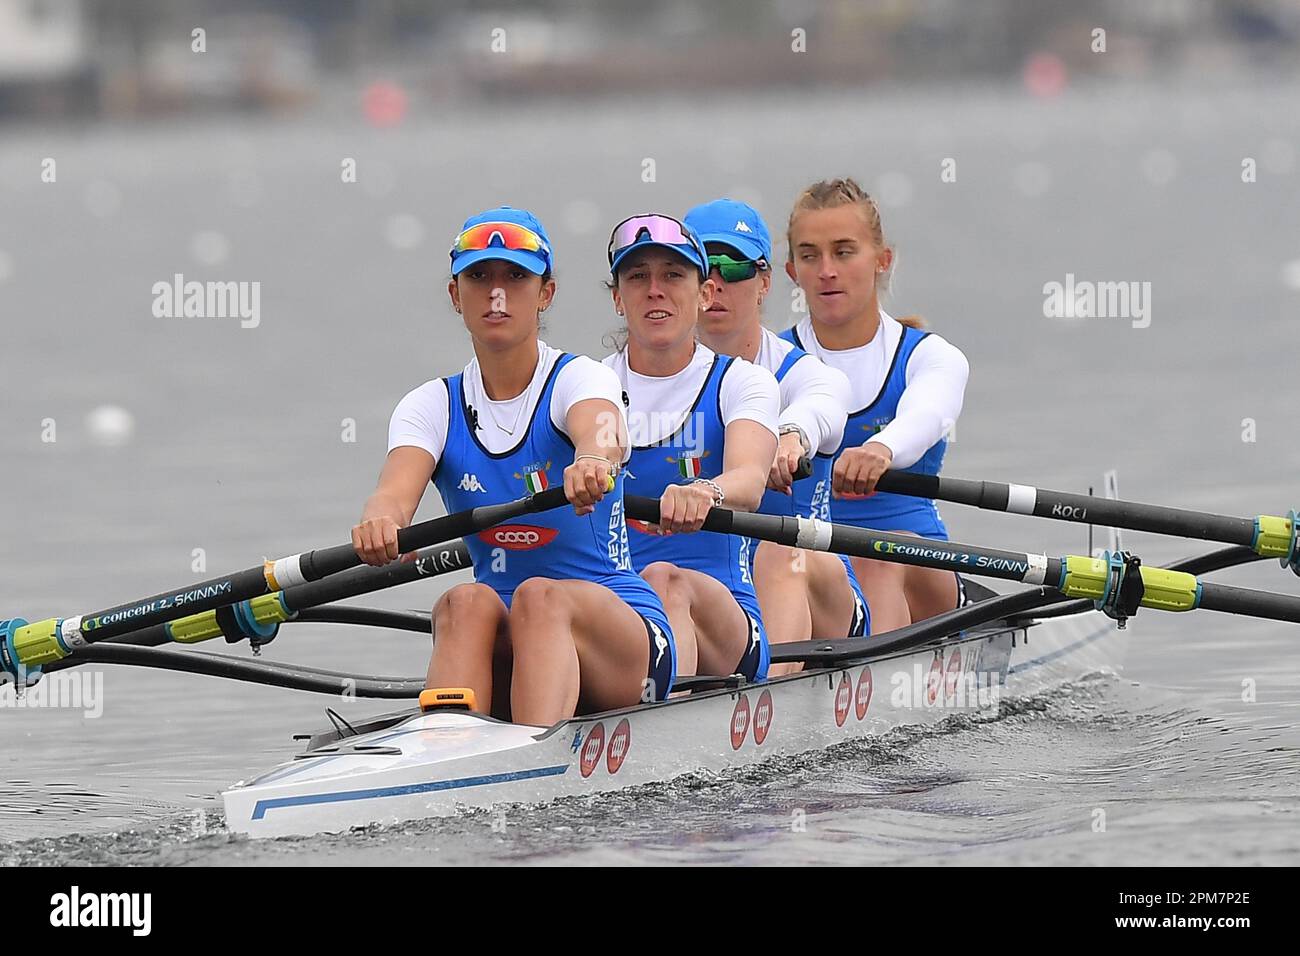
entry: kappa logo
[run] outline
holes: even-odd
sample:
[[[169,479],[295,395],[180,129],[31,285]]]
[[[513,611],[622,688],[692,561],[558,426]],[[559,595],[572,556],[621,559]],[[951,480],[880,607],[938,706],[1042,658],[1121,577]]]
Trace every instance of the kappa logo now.
[[[477,492],[486,493],[487,489],[483,486],[475,474],[465,473],[458,485],[459,490],[471,492]]]
[[[850,632],[851,636],[864,636],[865,627],[866,609],[861,599],[854,593],[854,614]]]
[[[656,657],[655,664],[656,668],[662,661],[663,657],[669,646],[668,641],[657,624],[652,621],[647,621],[650,627],[652,632],[654,642],[658,652]]]
[[[752,230],[744,220],[738,220],[734,228],[734,231],[748,233],[752,233]]]

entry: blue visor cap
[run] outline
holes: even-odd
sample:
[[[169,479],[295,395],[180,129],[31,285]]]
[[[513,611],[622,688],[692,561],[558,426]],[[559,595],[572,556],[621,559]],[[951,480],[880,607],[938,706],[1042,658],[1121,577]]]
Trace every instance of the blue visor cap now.
[[[704,243],[722,243],[734,248],[747,258],[754,261],[761,259],[772,264],[772,249],[769,229],[761,216],[750,204],[724,198],[696,206],[687,213],[685,221],[700,237]]]
[[[451,244],[450,254],[453,277],[469,266],[488,260],[499,260],[516,264],[537,276],[553,270],[553,258],[549,239],[539,219],[529,211],[502,205],[468,218]]]
[[[611,233],[608,250],[611,275],[616,275],[620,265],[626,257],[636,251],[654,247],[669,249],[683,258],[698,271],[703,279],[707,279],[709,272],[707,257],[703,243],[690,227],[671,217],[650,213],[631,217],[618,224]]]

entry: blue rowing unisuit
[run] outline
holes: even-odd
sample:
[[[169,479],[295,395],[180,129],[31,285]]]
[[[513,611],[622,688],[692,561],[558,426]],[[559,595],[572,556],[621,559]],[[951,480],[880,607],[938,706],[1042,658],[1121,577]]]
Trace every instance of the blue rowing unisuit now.
[[[591,515],[578,516],[570,505],[530,515],[517,522],[500,525],[465,539],[474,567],[476,581],[491,586],[509,607],[514,588],[530,577],[592,581],[610,589],[654,627],[647,628],[651,643],[650,673],[657,700],[666,698],[676,671],[673,635],[658,595],[632,568],[623,508],[624,476],[618,475],[614,490],[602,498]],[[522,440],[510,451],[492,454],[478,440],[471,425],[475,416],[465,402],[463,372],[447,378],[449,416],[445,448],[432,478],[449,512],[511,501],[563,481],[564,468],[573,461],[574,447],[568,436],[555,427],[549,413],[556,376],[575,356],[562,353],[549,374]]]
[[[948,533],[933,500],[881,492],[863,498],[835,498],[830,501],[831,520],[851,525],[881,530],[908,531],[930,538],[948,540]],[[929,333],[905,326],[879,393],[869,405],[849,415],[841,445],[833,456],[816,456],[828,470],[833,469],[834,461],[847,448],[861,445],[893,420],[906,385],[907,364],[916,347]],[[940,472],[947,445],[947,438],[941,438],[914,464],[902,470],[935,476]],[[803,513],[812,507],[813,478],[795,485],[795,506]],[[795,328],[791,327],[780,333],[781,338],[803,348]]]
[[[639,572],[658,560],[704,574],[725,584],[749,620],[749,645],[736,670],[754,681],[766,679],[770,653],[751,576],[749,558],[750,538],[701,531],[693,534],[658,535],[647,531],[642,523],[633,521],[630,542],[633,565]],[[627,470],[627,493],[659,498],[668,485],[689,481],[696,477],[715,478],[724,470],[725,426],[720,405],[720,384],[735,358],[715,356],[704,384],[679,430],[656,444],[634,448]]]

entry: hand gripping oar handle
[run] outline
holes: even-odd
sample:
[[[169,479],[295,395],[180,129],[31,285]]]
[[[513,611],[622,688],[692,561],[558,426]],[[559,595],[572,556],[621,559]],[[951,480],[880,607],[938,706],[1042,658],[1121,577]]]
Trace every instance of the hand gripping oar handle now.
[[[472,535],[503,522],[527,514],[550,510],[567,504],[564,486],[557,486],[519,500],[499,504],[482,506],[422,522],[399,530],[397,537],[399,553],[405,554],[443,542]],[[361,564],[352,543],[296,555],[302,579],[294,584],[316,581]]]

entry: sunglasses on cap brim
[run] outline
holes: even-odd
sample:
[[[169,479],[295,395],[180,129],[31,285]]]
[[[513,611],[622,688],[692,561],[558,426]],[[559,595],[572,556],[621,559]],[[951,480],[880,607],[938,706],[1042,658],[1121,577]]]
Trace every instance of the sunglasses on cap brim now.
[[[656,214],[648,214],[631,217],[618,224],[611,233],[607,254],[611,268],[615,259],[625,250],[638,244],[650,243],[677,247],[684,246],[693,251],[695,255],[694,265],[699,269],[707,262],[707,254],[698,238],[684,224],[670,217]]]
[[[449,253],[454,258],[461,253],[499,248],[536,253],[549,259],[551,251],[546,241],[534,231],[519,224],[504,222],[486,222],[469,227],[456,236]]]

